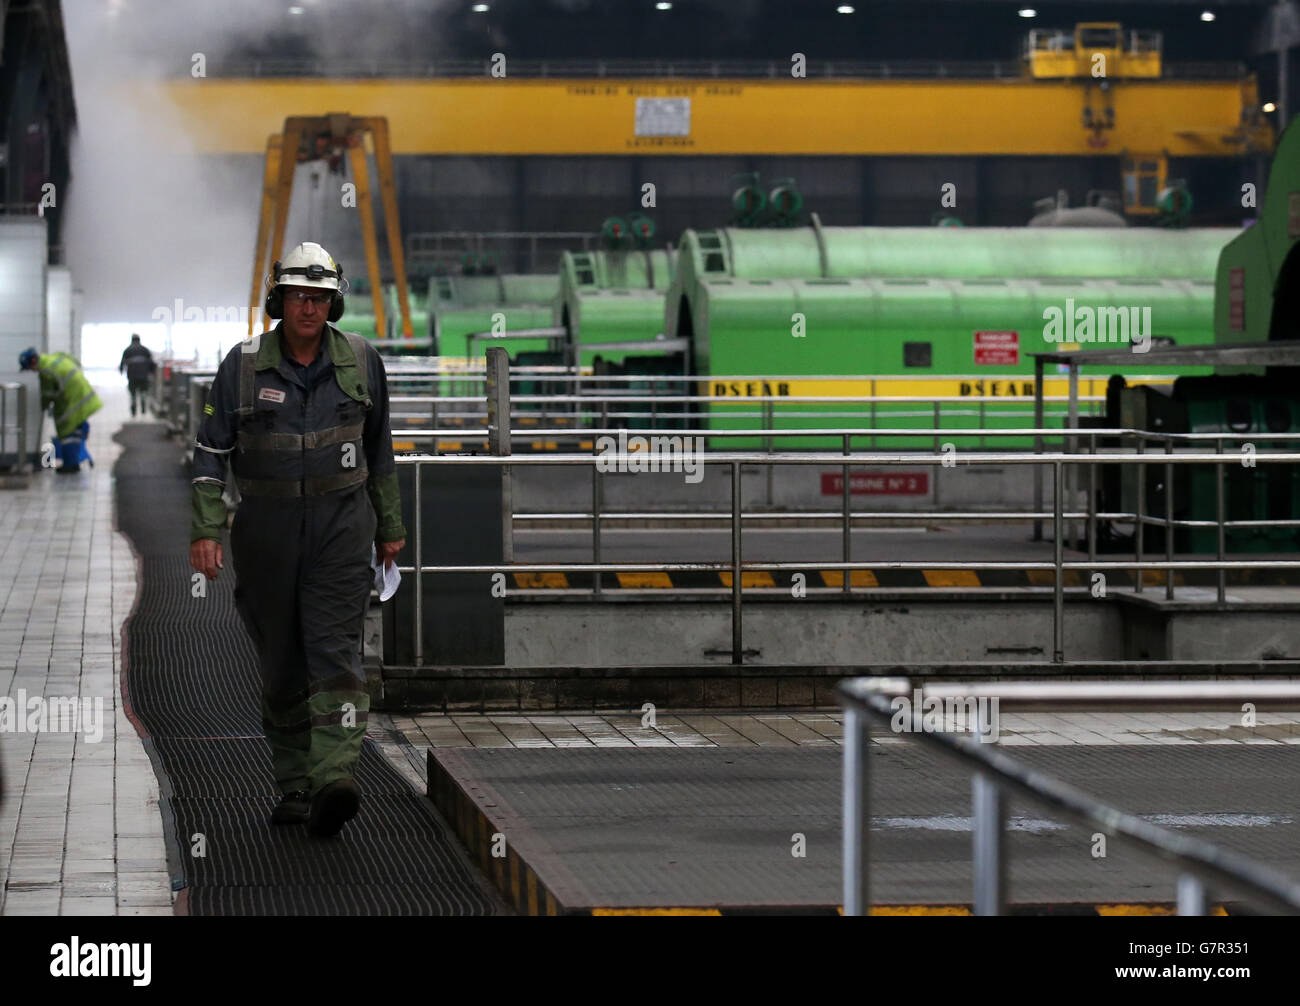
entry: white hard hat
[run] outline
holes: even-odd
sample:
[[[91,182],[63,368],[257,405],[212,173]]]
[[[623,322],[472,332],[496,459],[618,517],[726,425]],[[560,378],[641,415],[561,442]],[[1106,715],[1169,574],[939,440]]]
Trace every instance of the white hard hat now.
[[[284,258],[273,265],[272,275],[267,279],[270,286],[286,285],[321,288],[346,292],[346,283],[343,279],[343,270],[322,246],[313,242],[304,242],[293,248]]]

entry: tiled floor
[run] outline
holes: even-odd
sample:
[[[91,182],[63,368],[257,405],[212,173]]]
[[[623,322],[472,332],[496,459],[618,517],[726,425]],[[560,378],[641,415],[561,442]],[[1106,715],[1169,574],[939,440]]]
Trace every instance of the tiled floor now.
[[[842,742],[842,715],[837,711],[797,713],[749,714],[692,713],[658,714],[653,728],[636,715],[534,715],[428,714],[391,716],[392,723],[413,745],[437,747],[676,747],[829,746]],[[999,744],[1008,745],[1291,744],[1300,744],[1300,714],[1258,712],[1255,726],[1243,726],[1239,713],[1048,713],[1002,713],[998,718]],[[906,736],[877,729],[872,740],[879,744],[909,743]]]
[[[25,712],[55,708],[50,699],[79,696],[88,715],[29,733],[26,716],[6,716],[0,727],[0,765],[4,774],[4,797],[0,807],[0,914],[171,915],[172,895],[166,864],[156,778],[137,733],[124,714],[120,700],[121,628],[136,595],[136,564],[127,539],[113,530],[113,464],[120,450],[110,437],[130,415],[124,380],[112,372],[87,372],[105,404],[92,418],[88,448],[97,463],[72,476],[38,471],[29,489],[0,491],[0,650],[0,697],[23,703]],[[47,418],[45,436],[53,432]]]

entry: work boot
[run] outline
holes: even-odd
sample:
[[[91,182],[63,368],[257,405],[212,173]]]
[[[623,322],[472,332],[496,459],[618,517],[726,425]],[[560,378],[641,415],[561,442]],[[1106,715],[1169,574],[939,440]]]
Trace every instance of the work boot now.
[[[360,798],[358,787],[352,779],[340,779],[326,785],[311,799],[310,814],[310,830],[313,835],[326,837],[336,835],[344,824],[356,814],[359,808]]]
[[[294,824],[308,822],[311,806],[309,793],[304,789],[283,794],[280,803],[272,812],[271,818],[272,824]]]

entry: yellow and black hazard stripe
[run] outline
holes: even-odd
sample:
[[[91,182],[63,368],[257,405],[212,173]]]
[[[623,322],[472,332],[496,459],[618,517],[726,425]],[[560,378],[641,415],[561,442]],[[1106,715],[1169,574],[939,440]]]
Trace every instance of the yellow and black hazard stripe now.
[[[884,568],[849,571],[851,588],[907,589],[912,588],[1051,588],[1056,583],[1053,570],[993,570],[897,569]],[[731,589],[733,580],[731,571],[674,571],[601,573],[601,590],[636,590]],[[804,581],[795,581],[796,571],[742,571],[741,586],[745,589],[766,588],[788,590],[799,584],[811,588],[843,588],[844,570],[803,570]],[[511,573],[515,590],[593,590],[596,574],[579,572]],[[1227,579],[1228,586],[1281,586],[1300,585],[1300,570],[1230,570]],[[1194,570],[1175,573],[1175,586],[1213,586],[1217,583],[1214,570]],[[1063,573],[1063,585],[1069,588],[1090,588],[1092,579],[1085,570],[1068,570]],[[1137,575],[1130,571],[1106,570],[1107,583],[1112,587],[1135,587]],[[1143,576],[1144,586],[1164,586],[1166,573],[1148,569]]]
[[[452,435],[434,439],[422,438],[418,441],[394,438],[392,442],[393,450],[398,453],[432,452],[473,453],[487,453],[490,447],[486,438],[472,438],[466,439]],[[592,439],[576,440],[532,439],[525,437],[515,436],[510,444],[514,453],[589,452],[595,447]]]
[[[504,856],[493,855],[493,836],[500,831],[463,790],[435,757],[431,748],[428,757],[428,794],[444,817],[451,825],[474,861],[519,914],[537,916],[567,914],[551,892],[518,853],[510,840],[504,843]]]

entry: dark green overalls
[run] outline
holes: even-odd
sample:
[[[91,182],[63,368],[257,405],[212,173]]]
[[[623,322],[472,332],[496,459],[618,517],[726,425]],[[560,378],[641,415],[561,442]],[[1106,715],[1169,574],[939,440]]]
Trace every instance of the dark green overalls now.
[[[235,604],[258,652],[263,685],[262,714],[280,792],[317,791],[330,782],[352,777],[364,737],[369,703],[359,651],[372,580],[370,560],[377,529],[376,506],[385,514],[382,541],[404,538],[397,495],[382,361],[361,337],[340,333],[329,325],[322,336],[321,358],[304,372],[282,356],[278,329],[232,349],[213,383],[195,454],[195,490],[201,489],[200,461],[228,452],[241,500],[231,528],[230,543],[236,579]],[[371,464],[389,469],[377,478]],[[383,396],[372,403],[368,388]],[[370,380],[360,380],[358,361]]]

